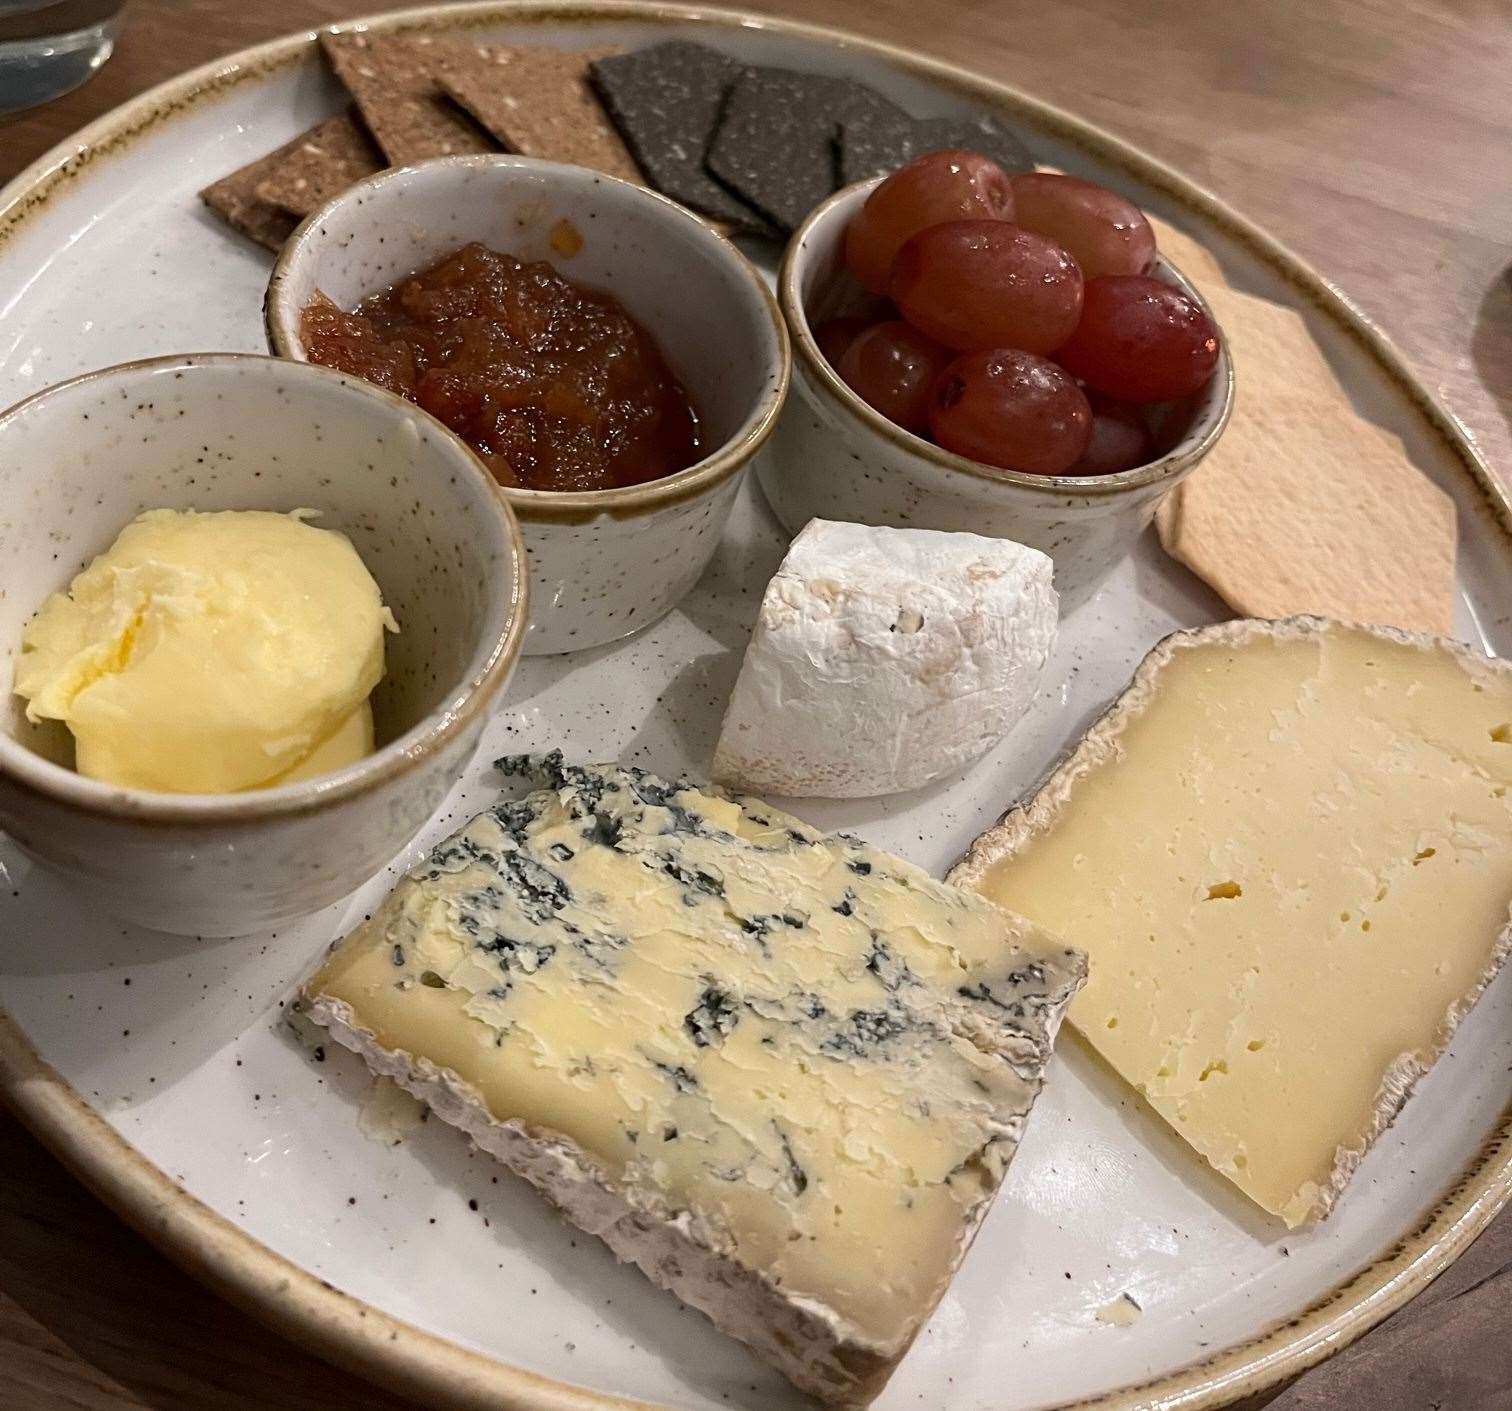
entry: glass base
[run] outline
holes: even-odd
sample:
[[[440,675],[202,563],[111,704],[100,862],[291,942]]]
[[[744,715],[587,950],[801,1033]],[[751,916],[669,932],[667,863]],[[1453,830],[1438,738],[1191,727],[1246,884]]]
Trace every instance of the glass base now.
[[[69,33],[41,38],[0,42],[0,114],[13,113],[51,100],[82,85],[111,55],[119,27],[119,16]]]

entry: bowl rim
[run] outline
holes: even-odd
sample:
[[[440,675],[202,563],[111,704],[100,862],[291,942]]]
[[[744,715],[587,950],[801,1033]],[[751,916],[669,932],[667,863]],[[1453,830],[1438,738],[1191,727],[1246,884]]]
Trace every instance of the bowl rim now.
[[[654,210],[665,223],[681,226],[696,240],[702,240],[743,280],[774,332],[776,350],[775,379],[766,380],[747,416],[730,436],[698,461],[674,474],[633,486],[583,491],[546,491],[504,486],[500,490],[524,519],[549,519],[564,515],[638,511],[689,498],[725,480],[745,465],[773,432],[788,392],[792,369],[792,342],[785,317],[771,288],[746,255],[723,233],[690,209],[651,188],[579,165],[510,153],[481,153],[437,157],[385,168],[347,188],[301,221],[277,254],[264,299],[264,325],[270,348],[279,357],[311,365],[298,332],[299,311],[290,307],[287,291],[292,272],[302,260],[310,260],[319,227],[340,209],[386,187],[404,185],[418,173],[443,168],[451,170],[538,171],[560,182],[611,187]]]
[[[316,364],[299,364],[293,373],[289,361],[258,353],[181,353],[127,361],[73,376],[31,394],[0,412],[0,436],[23,415],[32,415],[48,401],[64,398],[84,387],[136,375],[210,368],[263,366],[273,375],[309,378],[335,392],[343,391],[370,400],[383,416],[423,419],[456,463],[456,473],[473,478],[483,504],[493,506],[507,551],[512,586],[487,615],[486,631],[469,656],[462,676],[440,702],[395,739],[350,766],[297,783],[225,794],[182,794],[109,785],[50,761],[9,734],[0,731],[0,778],[25,792],[79,812],[115,820],[166,826],[236,825],[305,815],[337,806],[413,772],[487,709],[519,658],[528,618],[528,570],[518,522],[490,474],[470,448],[430,414],[382,388]]]
[[[1216,408],[1205,412],[1192,432],[1158,458],[1125,471],[1095,476],[1042,475],[990,466],[956,454],[900,428],[865,402],[842,380],[818,347],[801,292],[801,265],[814,232],[848,213],[849,207],[886,178],[878,176],[843,187],[814,208],[794,232],[784,252],[777,281],[779,303],[789,327],[795,363],[800,363],[818,392],[824,393],[869,432],[890,442],[900,450],[943,471],[964,474],[981,481],[1010,485],[1058,500],[1115,496],[1179,478],[1210,452],[1230,421],[1235,397],[1234,370],[1226,336],[1205,297],[1178,268],[1157,251],[1156,269],[1173,278],[1166,279],[1196,302],[1220,332],[1220,350],[1215,375],[1222,379]]]

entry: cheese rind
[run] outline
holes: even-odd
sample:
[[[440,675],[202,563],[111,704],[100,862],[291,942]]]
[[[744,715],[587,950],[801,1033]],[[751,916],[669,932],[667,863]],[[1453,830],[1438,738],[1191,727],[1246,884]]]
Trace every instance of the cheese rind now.
[[[1081,958],[1044,932],[853,839],[828,837],[755,801],[726,799],[618,767],[570,768],[553,757],[534,763],[551,787],[485,812],[437,848],[305,987],[311,1016],[545,1192],[570,1218],[780,1367],[800,1387],[839,1404],[864,1404],[880,1387],[946,1286],[999,1185],[1040,1085],[1060,1016],[1084,973]]]
[[[1322,1217],[1508,955],[1512,863],[1512,666],[1440,639],[1301,618],[1277,623],[1246,621],[1174,635],[1147,656],[1129,689],[1033,798],[979,840],[949,879],[1020,911],[1089,951],[1090,977],[1069,1018],[1085,1038],[1217,1169],[1291,1227]]]
[[[1002,739],[1034,702],[1055,640],[1058,602],[1048,556],[1015,542],[969,534],[812,520],[798,536],[768,587],[721,729],[713,765],[714,778],[745,790],[792,796],[865,797],[912,789],[966,765]]]

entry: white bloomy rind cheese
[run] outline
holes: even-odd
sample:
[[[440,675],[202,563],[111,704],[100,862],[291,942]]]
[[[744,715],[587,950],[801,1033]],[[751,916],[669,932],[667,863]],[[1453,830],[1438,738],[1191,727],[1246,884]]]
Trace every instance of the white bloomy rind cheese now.
[[[865,797],[912,789],[965,766],[1001,740],[1032,704],[1057,634],[1057,600],[1048,556],[1015,542],[963,533],[887,528],[814,520],[800,533],[768,587],[722,727],[713,765],[714,778],[751,791],[810,797]]]
[[[310,1016],[544,1192],[571,1220],[779,1367],[802,1389],[841,1405],[863,1405],[877,1392],[942,1294],[997,1190],[1039,1089],[1063,1010],[1084,976],[1084,959],[1045,931],[847,836],[828,836],[754,801],[723,798],[617,767],[572,768],[554,757],[499,762],[506,773],[533,773],[549,787],[486,811],[436,848],[305,987]]]
[[[1069,1014],[1076,1028],[1213,1166],[1290,1227],[1322,1217],[1507,957],[1512,881],[1512,666],[1443,639],[1298,617],[1280,622],[1242,621],[1173,636],[1148,655],[1125,694],[1035,796],[980,839],[950,878],[1055,929],[1089,953],[1090,979]]]

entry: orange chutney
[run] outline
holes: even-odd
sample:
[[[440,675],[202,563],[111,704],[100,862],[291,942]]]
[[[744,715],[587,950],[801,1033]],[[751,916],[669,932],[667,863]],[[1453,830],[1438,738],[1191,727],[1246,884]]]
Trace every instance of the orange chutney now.
[[[345,311],[319,293],[302,312],[301,331],[308,358],[393,390],[433,414],[475,448],[501,485],[535,490],[584,491],[635,485],[670,475],[701,459],[699,420],[687,394],[668,367],[654,339],[612,295],[567,280],[547,262],[524,263],[474,242]]]

